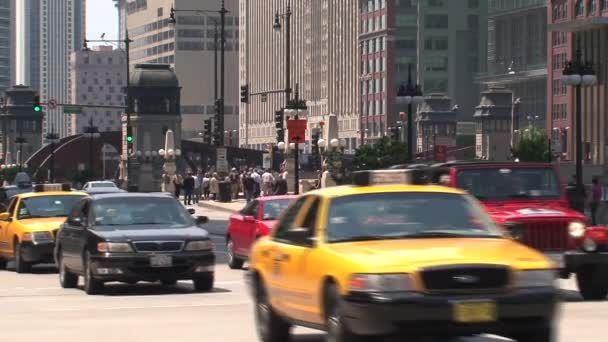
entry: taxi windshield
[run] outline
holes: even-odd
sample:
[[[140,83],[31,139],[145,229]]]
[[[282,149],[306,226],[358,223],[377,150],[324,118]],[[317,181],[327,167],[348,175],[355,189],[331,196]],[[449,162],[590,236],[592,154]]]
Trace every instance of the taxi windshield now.
[[[145,226],[156,225],[160,225],[164,228],[186,228],[194,225],[191,215],[174,198],[168,197],[136,197],[122,198],[113,198],[99,199],[95,201],[93,206],[94,226],[112,226],[113,230],[122,227],[126,229],[133,229],[133,226],[140,226],[145,230]]]
[[[457,187],[465,190],[476,197],[481,200],[529,199],[546,198],[559,198],[561,195],[560,185],[554,170],[550,168],[535,168],[495,168],[468,170],[458,170],[456,183]]]
[[[74,204],[84,196],[81,195],[51,195],[47,196],[39,196],[22,199],[19,205],[17,213],[17,219],[43,218],[48,217],[67,217]]]
[[[330,206],[326,232],[327,243],[354,241],[381,240],[419,238],[439,238],[480,237],[497,238],[502,236],[501,231],[485,212],[473,201],[466,196],[448,193],[414,192],[400,192],[396,193],[385,193],[354,195],[333,199]]]

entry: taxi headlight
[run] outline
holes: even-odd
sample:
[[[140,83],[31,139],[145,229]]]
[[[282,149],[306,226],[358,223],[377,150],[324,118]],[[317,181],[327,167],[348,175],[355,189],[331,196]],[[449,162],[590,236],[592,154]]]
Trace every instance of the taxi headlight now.
[[[52,241],[53,237],[52,233],[48,232],[33,232],[29,233],[29,232],[23,234],[21,240],[24,241],[35,242],[39,242]]]
[[[575,221],[574,221],[570,223],[568,227],[569,233],[572,237],[579,238],[583,236],[585,232],[586,228],[585,224],[581,222]]]
[[[518,272],[517,277],[516,286],[521,288],[542,287],[551,287],[555,286],[556,276],[557,278],[556,272],[552,270],[532,270],[530,271],[522,271]]]
[[[192,241],[187,244],[185,250],[188,251],[203,251],[212,250],[213,248],[213,244],[211,240],[202,240],[198,241]]]
[[[134,251],[129,243],[119,243],[107,242],[97,243],[97,250],[98,252],[107,253],[129,253]]]
[[[353,274],[350,279],[349,288],[351,292],[401,292],[412,291],[414,290],[414,286],[412,278],[409,274]]]

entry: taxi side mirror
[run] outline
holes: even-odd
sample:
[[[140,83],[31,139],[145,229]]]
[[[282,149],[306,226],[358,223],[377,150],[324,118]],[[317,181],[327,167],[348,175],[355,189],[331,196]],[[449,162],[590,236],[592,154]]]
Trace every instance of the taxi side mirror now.
[[[521,241],[524,239],[525,233],[525,228],[523,224],[515,223],[505,223],[503,226],[504,231],[505,229],[505,234],[507,237],[516,241]]]
[[[290,241],[297,245],[311,247],[314,245],[315,239],[311,232],[309,228],[295,228],[287,231],[286,234],[285,239]]]
[[[0,221],[6,221],[10,222],[11,221],[10,214],[7,212],[2,212],[4,213],[0,213]]]

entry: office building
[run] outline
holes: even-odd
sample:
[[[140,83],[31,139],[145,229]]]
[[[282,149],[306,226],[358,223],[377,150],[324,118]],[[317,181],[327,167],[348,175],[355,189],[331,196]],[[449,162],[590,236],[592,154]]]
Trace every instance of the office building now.
[[[549,117],[547,124],[547,130],[552,132],[553,143],[561,154],[561,160],[575,160],[575,119],[576,101],[574,88],[563,84],[561,80],[562,72],[567,62],[575,58],[577,49],[581,49],[583,60],[592,62],[598,81],[596,85],[582,88],[582,138],[585,163],[605,166],[608,152],[608,125],[606,117],[608,110],[608,88],[605,83],[608,78],[608,0],[552,0],[548,2],[549,10],[548,20],[550,33],[547,42],[549,54],[548,63],[548,78],[547,82],[548,94],[547,112]]]
[[[485,27],[487,11],[487,1],[475,0],[459,1],[437,0],[397,0],[393,1],[379,0],[361,1],[360,2],[360,14],[361,28],[359,37],[361,58],[360,78],[361,84],[361,138],[367,143],[387,135],[387,128],[392,127],[400,120],[399,113],[406,112],[406,106],[396,104],[397,88],[408,81],[408,71],[410,64],[413,69],[411,74],[413,83],[419,82],[425,94],[440,93],[452,98],[454,104],[459,106],[459,119],[470,121],[479,98],[479,87],[474,84],[474,77],[477,72],[485,70],[486,58],[487,31]]]
[[[497,86],[505,87],[511,90],[517,103],[515,117],[514,128],[521,128],[531,125],[541,128],[545,127],[547,100],[547,49],[545,48],[547,40],[547,6],[545,0],[518,1],[510,1],[490,0],[488,11],[488,67],[486,72],[480,73],[476,79],[478,83],[486,87]]]
[[[306,150],[310,147],[311,134],[324,132],[321,137],[336,136],[343,140],[345,152],[352,153],[358,144],[359,115],[358,106],[360,99],[358,81],[359,58],[358,49],[358,2],[349,0],[317,1],[313,0],[291,1],[290,69],[291,87],[294,91],[298,84],[300,99],[305,99],[308,107],[308,122]],[[286,90],[286,22],[282,19],[280,31],[273,29],[276,13],[286,14],[288,1],[240,0],[239,77],[241,85],[248,84],[251,93]],[[249,104],[240,104],[240,145],[257,149],[265,149],[271,144],[276,144],[275,112],[286,106],[285,93],[269,93],[266,97],[258,95],[252,96]],[[330,114],[335,114],[337,121],[330,120]]]
[[[125,97],[122,90],[126,83],[126,57],[124,52],[111,46],[97,46],[93,50],[72,52],[70,61],[71,69],[71,98],[70,103],[88,105],[123,106]],[[122,109],[102,108],[83,108],[82,113],[71,115],[70,134],[83,134],[85,126],[89,126],[91,118],[94,126],[98,127],[99,131],[120,131]]]
[[[11,52],[13,48],[11,44],[13,43],[11,39],[12,26],[11,13],[11,4],[10,0],[0,0],[0,97],[3,97],[2,93],[10,86],[10,82],[12,70],[11,65]]]
[[[215,114],[214,104],[215,100],[214,77],[214,38],[216,26],[220,31],[220,1],[180,0],[139,0],[126,3],[127,22],[130,38],[135,41],[131,44],[131,67],[140,63],[159,63],[170,64],[178,76],[181,92],[182,139],[197,138],[204,129],[204,121]],[[238,129],[238,18],[239,9],[237,1],[226,1],[226,7],[229,12],[226,16],[225,27],[225,109],[224,128],[231,132]],[[174,25],[170,20],[170,10],[172,6],[176,9]],[[211,11],[206,13],[186,12],[182,10],[200,10]],[[219,70],[219,47],[218,49],[218,74]]]

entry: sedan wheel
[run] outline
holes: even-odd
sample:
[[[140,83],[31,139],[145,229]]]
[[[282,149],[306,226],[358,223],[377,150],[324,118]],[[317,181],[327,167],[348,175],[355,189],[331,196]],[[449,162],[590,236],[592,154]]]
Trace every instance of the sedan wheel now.
[[[85,260],[85,264],[84,289],[88,295],[93,295],[103,293],[104,283],[94,278],[92,272],[91,266],[90,257],[89,253],[87,252]]]
[[[31,263],[29,263],[23,260],[22,253],[22,247],[21,243],[17,242],[15,245],[14,251],[14,255],[15,271],[18,273],[27,273],[31,272]]]
[[[64,263],[64,258],[60,250],[58,257],[58,266],[60,285],[64,288],[76,288],[78,283],[78,276],[68,271]]]
[[[244,262],[245,261],[241,259],[236,256],[234,249],[234,244],[233,242],[229,237],[227,241],[227,246],[228,264],[231,269],[242,269]]]

